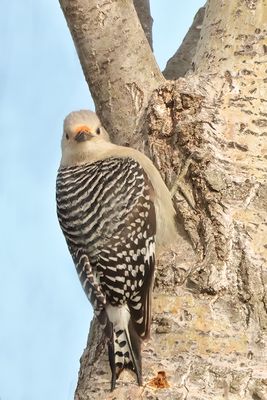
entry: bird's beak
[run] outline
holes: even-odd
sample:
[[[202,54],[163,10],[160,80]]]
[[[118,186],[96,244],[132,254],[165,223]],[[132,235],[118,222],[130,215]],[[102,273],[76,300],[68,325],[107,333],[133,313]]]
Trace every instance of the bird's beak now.
[[[78,142],[82,142],[90,140],[93,136],[89,128],[85,126],[81,126],[83,127],[79,127],[76,131],[77,132],[75,136],[75,140]]]

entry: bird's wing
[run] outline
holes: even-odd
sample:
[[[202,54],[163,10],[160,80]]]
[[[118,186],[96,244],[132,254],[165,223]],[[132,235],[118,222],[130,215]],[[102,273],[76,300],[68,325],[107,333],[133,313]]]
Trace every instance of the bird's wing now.
[[[107,301],[114,305],[120,305],[127,302],[131,318],[130,322],[133,326],[138,336],[143,339],[149,336],[151,319],[151,295],[153,282],[155,259],[156,214],[154,204],[154,192],[150,182],[147,176],[141,168],[143,183],[143,192],[138,191],[134,192],[127,206],[129,211],[122,222],[118,230],[113,232],[113,236],[107,240],[99,255],[98,262],[98,269],[103,271],[103,275],[100,279],[101,284],[107,297]]]

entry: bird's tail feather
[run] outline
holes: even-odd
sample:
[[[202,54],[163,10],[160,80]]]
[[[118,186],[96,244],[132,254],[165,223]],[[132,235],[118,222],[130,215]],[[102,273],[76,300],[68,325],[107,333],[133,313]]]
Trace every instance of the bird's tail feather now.
[[[113,323],[113,333],[108,343],[110,368],[112,372],[111,389],[112,390],[115,388],[116,382],[124,368],[132,371],[136,374],[137,382],[141,387],[142,383],[142,376],[141,353],[141,339],[137,334],[130,319],[127,324],[123,323]],[[130,312],[127,310],[128,314]]]

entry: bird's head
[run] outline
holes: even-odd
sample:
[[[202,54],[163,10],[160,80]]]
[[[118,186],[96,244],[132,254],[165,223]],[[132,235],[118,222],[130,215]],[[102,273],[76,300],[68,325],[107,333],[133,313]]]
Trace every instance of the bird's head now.
[[[78,111],[72,112],[65,118],[62,140],[61,142],[62,152],[62,160],[61,164],[72,165],[86,161],[88,162],[97,152],[101,145],[109,142],[109,137],[96,114],[94,112],[87,110],[82,110]]]

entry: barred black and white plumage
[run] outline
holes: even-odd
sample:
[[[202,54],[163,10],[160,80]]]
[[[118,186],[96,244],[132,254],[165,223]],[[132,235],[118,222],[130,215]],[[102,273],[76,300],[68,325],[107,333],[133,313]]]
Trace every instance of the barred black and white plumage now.
[[[156,218],[153,200],[153,189],[143,169],[138,162],[130,158],[117,158],[113,157],[87,164],[59,168],[57,180],[57,206],[58,218],[76,267],[82,285],[109,339],[110,363],[113,371],[112,387],[123,368],[128,368],[135,371],[139,385],[142,381],[140,346],[140,340],[145,338],[149,335],[151,314],[150,305],[151,287],[153,279],[155,256]]]
[[[151,315],[151,296],[155,259],[155,241],[157,252],[174,242],[176,235],[175,214],[170,193],[153,163],[143,154],[131,148],[116,145],[110,142],[109,137],[95,113],[88,110],[69,113],[64,122],[64,130],[62,138],[62,156],[57,181],[57,204],[58,218],[84,290],[108,339],[109,357],[112,374],[111,389],[115,387],[116,379],[124,368],[134,371],[139,385],[142,385],[141,354],[141,341],[149,336]]]

